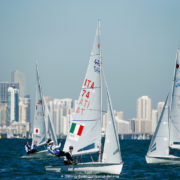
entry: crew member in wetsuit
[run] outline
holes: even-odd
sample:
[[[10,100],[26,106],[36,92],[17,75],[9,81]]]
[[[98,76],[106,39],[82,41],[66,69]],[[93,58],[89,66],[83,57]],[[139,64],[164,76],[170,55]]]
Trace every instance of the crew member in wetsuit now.
[[[67,165],[73,165],[78,164],[74,162],[72,156],[73,146],[69,146],[69,152],[68,152],[71,158],[72,159],[68,159],[65,155],[64,160],[64,164]]]
[[[37,147],[37,141],[33,141],[35,142],[33,143],[31,149],[32,153],[38,152]]]
[[[57,146],[56,146],[52,143],[54,143],[50,138],[47,142],[47,146],[48,144],[47,148],[50,153],[58,157],[65,156],[67,160],[69,163],[69,164],[72,163],[70,164],[75,164],[72,158],[72,156],[69,152],[65,152],[60,150],[61,144],[61,143]]]
[[[36,145],[34,144],[35,145],[32,150],[29,144],[29,141],[27,141],[25,145],[25,150],[27,154],[31,154],[37,152]]]

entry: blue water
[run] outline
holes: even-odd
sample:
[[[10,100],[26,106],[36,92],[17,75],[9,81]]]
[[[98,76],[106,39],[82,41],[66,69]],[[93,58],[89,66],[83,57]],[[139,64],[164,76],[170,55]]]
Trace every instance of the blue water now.
[[[1,149],[0,158],[0,179],[180,179],[180,166],[172,165],[152,165],[146,164],[144,157],[147,151],[149,145],[149,141],[131,140],[125,140],[121,141],[121,146],[122,156],[124,163],[122,172],[120,176],[101,175],[69,174],[63,174],[51,172],[46,172],[44,167],[48,165],[57,164],[61,164],[63,160],[58,158],[44,159],[39,160],[35,159],[22,159],[21,156],[25,154],[24,149],[24,145],[26,140],[20,139],[0,139],[0,151]]]

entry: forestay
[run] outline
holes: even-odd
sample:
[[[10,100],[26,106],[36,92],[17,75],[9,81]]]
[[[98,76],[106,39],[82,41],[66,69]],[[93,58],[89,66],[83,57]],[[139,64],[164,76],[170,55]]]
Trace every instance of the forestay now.
[[[44,118],[44,109],[42,97],[42,93],[41,88],[39,74],[37,65],[36,63],[36,68],[37,84],[37,91],[38,89],[37,94],[36,101],[35,112],[33,124],[33,134],[32,145],[35,144],[38,146],[39,146],[45,143],[46,139],[46,130]]]
[[[108,107],[107,124],[105,138],[104,150],[102,160],[102,162],[107,163],[121,163],[122,161],[120,150],[119,138],[118,137],[115,121],[115,119],[111,102],[110,96],[107,88],[107,103]]]
[[[170,145],[171,147],[175,147],[179,149],[180,149],[180,57],[179,50],[177,50],[176,61],[175,71],[174,76],[174,81],[172,95],[171,107],[170,118]]]
[[[100,68],[101,64],[100,55],[100,25],[98,21],[98,26],[96,32],[95,38],[88,66],[87,71],[82,87],[78,102],[78,105],[72,119],[70,130],[65,143],[64,150],[64,151],[68,151],[70,145],[74,146],[73,154],[84,154],[89,153],[96,152],[99,150],[101,134],[101,85]]]
[[[167,97],[159,119],[158,124],[156,128],[155,132],[152,138],[148,151],[147,155],[153,157],[161,157],[168,156],[169,154],[169,133],[168,116],[169,107],[168,104],[169,98]]]

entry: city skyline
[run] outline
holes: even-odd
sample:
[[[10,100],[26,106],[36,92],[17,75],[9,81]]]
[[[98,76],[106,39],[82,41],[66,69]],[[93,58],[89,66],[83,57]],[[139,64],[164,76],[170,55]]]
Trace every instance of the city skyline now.
[[[23,136],[32,132],[32,123],[34,119],[30,119],[30,106],[34,106],[30,104],[31,100],[29,94],[23,97],[19,96],[20,94],[20,88],[25,89],[26,87],[19,86],[19,82],[0,82],[1,87],[0,90],[1,103],[0,110],[0,124],[1,126],[0,131],[5,133],[7,130],[8,134],[7,137],[11,137],[10,132],[12,132],[19,136],[22,132]],[[136,118],[124,119],[124,111],[118,111],[114,110],[115,117],[117,125],[117,130],[119,134],[129,134],[134,133],[153,134],[159,119],[164,104],[165,103],[161,101],[156,104],[156,109],[152,108],[152,101],[150,97],[146,96],[142,96],[137,99],[136,112]],[[57,98],[52,98],[49,96],[44,96],[46,102],[49,108],[50,113],[57,137],[61,137],[67,135],[69,130],[71,121],[73,118],[73,114],[77,109],[78,105],[78,101],[70,98],[65,98],[61,99]],[[107,114],[103,111],[105,113],[103,116],[103,126],[102,131],[104,132],[106,128]],[[46,130],[48,133],[48,115],[45,110],[45,120],[47,128]],[[23,75],[20,79],[24,79],[24,85],[25,83],[25,77],[24,73],[16,70],[15,72],[17,72]],[[33,118],[34,115],[31,116]]]
[[[61,98],[68,97],[73,99],[77,99],[83,81],[89,58],[97,21],[100,17],[102,23],[101,30],[103,65],[104,66],[114,108],[124,112],[125,119],[129,119],[136,115],[136,99],[141,96],[146,95],[151,96],[153,108],[160,101],[164,100],[170,88],[174,69],[174,61],[177,47],[180,47],[180,39],[179,34],[180,26],[178,22],[180,16],[178,12],[180,1],[152,1],[148,2],[142,1],[114,1],[114,3],[106,2],[100,0],[88,2],[78,1],[65,2],[55,1],[51,3],[47,1],[34,1],[28,2],[18,1],[14,2],[0,1],[0,19],[1,23],[0,34],[0,58],[1,66],[0,81],[10,81],[10,71],[17,69],[25,73],[27,78],[27,94],[30,94],[32,98],[32,105],[34,105],[35,89],[35,61],[38,60],[41,80],[44,94],[53,97]],[[94,9],[93,13],[90,9]]]
[[[3,104],[4,102],[6,103],[8,102],[8,96],[6,94],[8,91],[8,87],[12,87],[13,91],[17,88],[18,92],[19,90],[18,94],[20,94],[20,89],[19,82],[13,82],[11,77],[11,82],[0,82],[1,88],[0,95],[0,99],[2,102]],[[157,113],[157,119],[159,119],[164,103],[164,101],[158,101],[158,103],[153,107],[151,107],[151,110],[155,109],[156,107]],[[43,97],[47,98],[47,102],[48,102],[53,99],[59,101],[57,100],[70,99],[76,104],[77,104],[77,99],[73,99],[69,97],[64,97],[60,98],[51,96],[46,96],[46,95]],[[133,116],[127,119],[128,118],[123,118],[122,120],[129,120],[135,117],[140,119],[142,118],[138,117],[137,105],[138,101],[142,98],[149,98],[149,96],[147,95],[139,97],[138,98],[136,104],[136,115]],[[24,100],[27,101],[31,100],[31,98],[30,97],[34,95],[26,95],[23,97],[19,96],[19,102],[21,102],[21,104]],[[11,76],[14,72],[17,72],[23,74],[23,76],[24,84],[28,83],[25,79],[25,75],[24,73],[19,71],[20,70],[15,70],[11,72]],[[32,114],[30,116],[33,118],[34,116],[34,109],[33,107],[30,113]],[[122,116],[124,117],[124,112],[121,108],[120,110],[119,108],[119,112],[122,112],[123,114]],[[28,122],[32,121],[33,119],[28,119]],[[36,106],[34,105],[36,104],[31,104],[32,107]],[[27,88],[24,85],[23,89]],[[153,100],[150,97],[150,101],[151,101]],[[75,104],[75,108],[76,110],[76,106]],[[148,118],[151,119],[151,117]],[[118,110],[118,109],[114,109],[117,110]],[[6,98],[7,100],[5,100]],[[151,103],[152,106],[152,102]],[[151,113],[153,112],[149,112]],[[24,95],[24,92],[23,93]]]

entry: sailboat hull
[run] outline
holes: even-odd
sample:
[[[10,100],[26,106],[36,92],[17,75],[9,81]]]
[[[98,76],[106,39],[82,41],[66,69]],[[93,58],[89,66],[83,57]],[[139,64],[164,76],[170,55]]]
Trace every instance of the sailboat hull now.
[[[53,157],[53,155],[52,154],[47,151],[49,150],[41,150],[43,151],[38,151],[38,152],[26,155],[21,157],[22,158],[28,158],[26,159],[33,158],[44,158]]]
[[[101,163],[97,162],[95,163],[82,163],[75,165],[67,165],[51,166],[47,166],[45,167],[47,171],[51,171],[65,173],[70,172],[74,173],[79,172],[77,173],[94,174],[111,174],[120,175],[121,171],[122,171],[123,163],[119,164],[111,163]]]
[[[180,166],[180,157],[169,155],[170,156],[160,157],[154,157],[146,156],[145,159],[146,157],[146,162],[149,163],[157,163],[172,164],[179,164]]]

